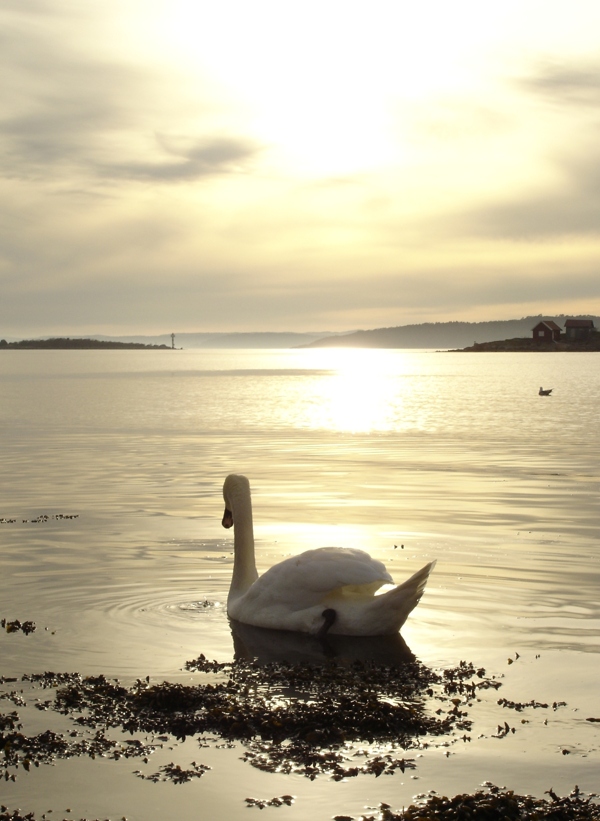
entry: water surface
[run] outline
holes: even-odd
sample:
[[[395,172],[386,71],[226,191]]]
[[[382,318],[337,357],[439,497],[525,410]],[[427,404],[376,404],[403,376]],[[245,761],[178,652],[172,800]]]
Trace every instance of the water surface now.
[[[596,684],[600,643],[599,493],[600,487],[600,376],[596,354],[456,353],[343,350],[275,351],[2,351],[0,358],[0,436],[2,440],[0,531],[0,617],[36,621],[33,635],[0,634],[0,676],[59,670],[120,677],[189,680],[183,664],[201,654],[224,661],[234,656],[234,642],[224,607],[232,568],[232,535],[221,528],[223,478],[231,471],[246,473],[252,482],[259,570],[302,549],[329,544],[362,547],[384,561],[399,582],[431,558],[439,560],[424,597],[402,632],[415,656],[436,669],[468,658],[503,680],[502,696],[512,699],[566,701],[569,707],[544,715],[536,711],[507,739],[491,737],[503,714],[492,697],[482,701],[473,740],[447,757],[439,750],[424,754],[415,774],[377,779],[369,775],[343,783],[261,773],[240,761],[241,749],[201,751],[215,766],[201,780],[178,787],[135,780],[130,768],[75,759],[25,774],[3,787],[2,802],[40,813],[51,807],[93,817],[164,818],[176,800],[178,818],[196,818],[199,804],[237,818],[246,813],[245,796],[298,795],[295,805],[267,811],[304,818],[308,800],[314,816],[359,815],[367,804],[407,805],[420,791],[471,792],[486,778],[521,792],[597,788],[599,732],[586,718],[600,715]],[[196,747],[183,746],[176,755],[204,761]],[[551,398],[537,396],[539,385],[555,388]],[[35,720],[46,729],[46,712]]]

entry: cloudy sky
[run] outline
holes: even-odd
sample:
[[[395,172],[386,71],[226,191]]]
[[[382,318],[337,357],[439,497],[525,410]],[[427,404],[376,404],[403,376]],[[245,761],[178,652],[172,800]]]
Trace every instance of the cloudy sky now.
[[[21,337],[37,334],[283,330],[348,330],[430,321],[506,319],[541,313],[600,313],[600,3],[596,0],[453,0],[142,0],[2,0],[0,7],[0,283],[0,337]]]

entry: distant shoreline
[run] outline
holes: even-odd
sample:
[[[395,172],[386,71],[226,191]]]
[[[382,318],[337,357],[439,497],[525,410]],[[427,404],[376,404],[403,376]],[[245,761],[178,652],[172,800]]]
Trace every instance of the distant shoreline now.
[[[587,340],[583,340],[572,342],[561,341],[557,342],[541,342],[528,338],[516,338],[499,341],[476,343],[469,347],[448,350],[447,352],[571,352],[600,352],[600,335],[595,335]]]
[[[139,349],[170,350],[174,348],[165,344],[149,344],[130,342],[121,342],[105,340],[60,338],[54,338],[45,340],[24,340],[17,342],[0,341],[0,350],[9,349],[32,350],[32,349],[63,350],[116,349]]]

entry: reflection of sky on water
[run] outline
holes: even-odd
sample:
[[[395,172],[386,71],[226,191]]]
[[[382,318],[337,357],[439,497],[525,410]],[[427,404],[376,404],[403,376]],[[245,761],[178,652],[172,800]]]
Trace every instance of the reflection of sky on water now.
[[[587,444],[600,394],[593,354],[507,355],[337,349],[311,349],[271,352],[136,352],[12,352],[1,360],[0,381],[6,389],[0,392],[0,420],[38,436],[41,423],[48,432],[95,432],[108,434],[221,433],[230,437],[238,433],[298,436],[308,429],[328,435],[356,433],[390,433],[439,436],[442,447],[447,437],[462,437],[487,447],[492,441],[536,444],[547,455],[548,443]],[[539,383],[558,385],[549,401],[539,401]]]
[[[190,352],[109,356],[35,356],[35,351],[0,361],[1,517],[16,517],[16,524],[0,524],[0,598],[3,617],[35,620],[39,630],[28,637],[0,635],[1,675],[36,669],[80,669],[87,674],[181,677],[184,662],[201,654],[226,661],[235,649],[224,607],[232,568],[231,535],[221,528],[223,477],[232,470],[248,474],[252,482],[259,570],[302,549],[329,544],[362,547],[384,562],[400,582],[429,560],[439,560],[422,600],[401,633],[412,652],[428,664],[453,664],[466,657],[504,675],[511,657],[509,697],[569,699],[580,711],[594,713],[595,686],[591,680],[600,646],[598,523],[600,519],[600,430],[596,424],[600,377],[585,355],[504,357],[404,352],[307,350],[284,352]],[[561,762],[573,772],[554,770],[552,743],[540,740],[550,758],[539,757],[541,792],[549,782],[581,783],[582,757]],[[21,522],[42,513],[78,514],[77,519],[37,524]],[[536,396],[540,384],[554,385],[555,393],[549,402]],[[481,747],[481,761],[499,753],[497,747]],[[446,775],[436,770],[434,787],[442,790]],[[501,771],[511,774],[508,754]]]
[[[331,374],[321,378],[315,386],[315,395],[307,416],[307,425],[312,428],[327,429],[343,432],[367,432],[393,429],[395,420],[402,410],[402,397],[399,390],[400,386],[396,374],[390,373],[384,360],[374,362],[369,352],[357,351],[337,351],[344,354]]]

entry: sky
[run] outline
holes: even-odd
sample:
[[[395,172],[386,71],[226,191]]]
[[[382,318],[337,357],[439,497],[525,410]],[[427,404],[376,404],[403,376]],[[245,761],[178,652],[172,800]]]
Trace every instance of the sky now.
[[[487,4],[477,0],[301,0],[0,0],[0,336],[14,338],[43,335],[250,331],[337,331],[428,322],[497,320],[537,314],[600,314],[600,4],[597,0],[511,0]]]

